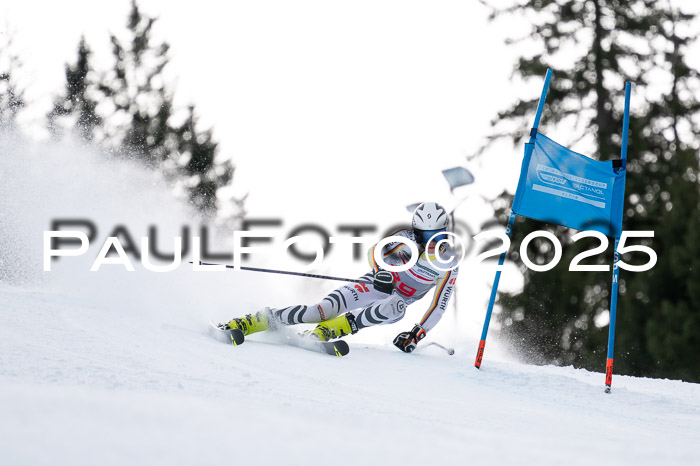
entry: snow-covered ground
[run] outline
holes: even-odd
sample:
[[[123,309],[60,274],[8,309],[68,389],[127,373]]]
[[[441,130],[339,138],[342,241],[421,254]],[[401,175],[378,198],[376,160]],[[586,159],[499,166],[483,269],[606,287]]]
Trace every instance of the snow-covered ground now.
[[[452,357],[432,346],[407,356],[389,347],[351,343],[351,355],[341,359],[259,340],[235,348],[210,338],[205,323],[165,322],[145,308],[106,312],[96,303],[61,294],[5,288],[0,291],[3,319],[0,340],[0,457],[5,465],[69,464],[393,464],[404,461],[414,464],[697,464],[697,445],[700,438],[700,386],[690,383],[616,376],[612,395],[602,393],[603,375],[571,368],[539,367],[487,360],[479,372],[473,366],[473,352],[459,352]]]
[[[0,465],[185,464],[494,464],[630,464],[639,465],[698,464],[697,444],[700,439],[700,385],[685,382],[614,376],[612,395],[603,394],[604,375],[571,368],[531,366],[518,363],[499,353],[496,340],[489,342],[481,371],[473,367],[477,330],[446,332],[447,324],[428,337],[456,347],[455,356],[424,344],[412,355],[401,354],[388,343],[388,336],[409,328],[423,309],[409,310],[409,321],[384,329],[369,329],[347,339],[352,349],[348,358],[336,358],[274,343],[270,336],[256,335],[239,348],[226,345],[209,336],[207,319],[222,320],[260,308],[260,304],[279,305],[319,296],[319,288],[303,293],[296,278],[194,272],[188,267],[162,274],[107,265],[98,273],[87,272],[100,245],[91,247],[90,257],[59,259],[49,272],[41,272],[41,232],[49,228],[49,219],[62,216],[94,218],[102,240],[115,223],[128,223],[133,232],[155,223],[165,235],[189,214],[167,199],[159,182],[133,168],[88,158],[80,154],[28,148],[18,157],[5,156],[2,161],[0,251],[0,314]],[[461,306],[484,310],[463,300]]]

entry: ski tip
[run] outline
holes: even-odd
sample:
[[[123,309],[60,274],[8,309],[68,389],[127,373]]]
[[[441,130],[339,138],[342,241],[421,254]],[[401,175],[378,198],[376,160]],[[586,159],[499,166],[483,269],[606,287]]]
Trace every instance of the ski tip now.
[[[232,345],[237,346],[243,343],[244,341],[244,337],[243,333],[239,330],[235,331],[230,332],[230,337],[231,343]]]
[[[333,348],[336,356],[341,357],[347,355],[349,352],[349,346],[346,341],[340,340],[339,341],[332,343]]]
[[[227,343],[237,346],[245,342],[245,336],[243,332],[239,329],[235,329],[225,330],[220,328],[210,319],[210,325],[212,330],[219,339]]]
[[[346,356],[349,352],[349,346],[345,341],[339,340],[334,342],[317,342],[316,344],[320,351],[324,352],[329,355],[333,356],[340,357]]]

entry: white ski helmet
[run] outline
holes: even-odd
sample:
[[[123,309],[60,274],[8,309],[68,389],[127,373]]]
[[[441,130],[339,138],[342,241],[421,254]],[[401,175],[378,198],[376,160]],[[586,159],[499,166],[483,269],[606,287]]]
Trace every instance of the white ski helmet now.
[[[420,204],[413,213],[412,224],[417,241],[422,244],[425,244],[429,238],[438,232],[447,230],[449,225],[449,215],[445,208],[438,204],[433,202],[426,202]]]

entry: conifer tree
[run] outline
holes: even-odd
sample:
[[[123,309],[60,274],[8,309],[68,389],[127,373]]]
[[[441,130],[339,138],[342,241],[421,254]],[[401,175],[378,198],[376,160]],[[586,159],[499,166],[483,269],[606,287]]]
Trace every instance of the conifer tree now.
[[[137,157],[153,168],[159,167],[162,162],[173,156],[177,143],[168,121],[172,114],[173,104],[173,94],[166,89],[163,71],[169,61],[168,52],[169,46],[166,42],[154,43],[152,36],[152,30],[156,20],[142,13],[134,0],[127,22],[128,38],[125,44],[115,34],[111,35],[112,52],[114,60],[113,68],[99,87],[112,107],[107,123],[107,140],[113,147],[123,149],[124,153]]]
[[[64,94],[55,100],[54,106],[47,116],[49,130],[53,138],[58,138],[62,136],[66,126],[72,126],[73,130],[80,140],[87,142],[92,141],[95,137],[95,131],[102,124],[102,119],[97,115],[96,110],[97,103],[94,96],[96,84],[88,77],[92,71],[89,63],[91,52],[86,43],[85,38],[81,37],[76,61],[74,65],[66,65],[65,69],[66,85]]]
[[[231,181],[233,174],[233,166],[229,163],[216,163],[218,144],[214,141],[210,130],[204,131],[198,131],[194,107],[190,105],[187,119],[177,132],[178,138],[178,150],[182,157],[181,168],[185,179],[189,180],[189,199],[202,213],[209,214],[216,212],[216,193],[219,187],[226,185]]]
[[[211,131],[202,131],[198,128],[193,105],[187,110],[178,110],[174,104],[174,93],[169,89],[164,71],[169,63],[169,43],[153,40],[153,27],[157,19],[144,14],[133,0],[127,24],[128,41],[123,41],[112,34],[111,39],[114,67],[99,86],[106,101],[111,103],[112,113],[105,117],[107,141],[116,151],[137,158],[148,166],[162,170],[168,177],[185,190],[189,201],[206,216],[215,215],[217,208],[217,191],[231,182],[234,167],[230,161],[217,159],[218,145],[213,139]]]
[[[699,86],[698,73],[687,63],[684,52],[695,37],[678,33],[678,28],[691,24],[695,17],[671,9],[667,2],[647,0],[623,2],[615,0],[526,0],[500,11],[494,11],[493,18],[506,14],[529,14],[537,19],[526,41],[536,52],[519,59],[514,68],[515,75],[525,80],[542,78],[549,67],[555,72],[542,121],[543,131],[566,145],[582,140],[595,149],[591,156],[604,161],[620,156],[624,81],[634,82],[629,140],[628,166],[623,230],[654,230],[655,239],[644,242],[657,252],[658,262],[652,271],[643,273],[621,271],[616,348],[616,372],[700,380],[700,368],[690,366],[681,355],[700,350],[698,306],[700,250],[690,235],[697,234],[700,193],[698,186],[698,103],[694,96]],[[543,228],[542,223],[521,218],[516,224],[509,258],[519,264],[526,283],[521,293],[499,293],[501,333],[531,361],[575,365],[602,371],[607,340],[607,317],[610,304],[610,272],[568,272],[573,256],[594,246],[594,241],[569,242],[575,231],[550,225],[565,246],[561,263],[549,272],[533,272],[523,267],[518,252],[521,239],[531,231]],[[519,143],[527,134],[537,102],[537,98],[518,101],[493,121],[501,128],[490,139],[506,135]],[[529,255],[535,262],[551,260],[552,252],[546,240],[530,247]],[[504,192],[494,205],[510,205],[512,196]],[[612,263],[612,253],[597,258],[597,263]],[[646,257],[622,257],[633,263],[645,262]],[[508,213],[502,207],[497,211],[503,220]]]
[[[4,45],[0,47],[0,131],[11,132],[16,131],[16,120],[18,113],[25,107],[24,93],[18,84],[15,75],[21,65],[19,59],[12,51],[12,41],[10,37]]]

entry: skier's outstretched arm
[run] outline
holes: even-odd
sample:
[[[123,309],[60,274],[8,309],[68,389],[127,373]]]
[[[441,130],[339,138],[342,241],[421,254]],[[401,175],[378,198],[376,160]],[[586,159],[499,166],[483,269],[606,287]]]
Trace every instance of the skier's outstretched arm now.
[[[437,324],[444,314],[453,293],[454,287],[458,273],[458,267],[450,271],[447,271],[444,277],[438,281],[433,298],[429,307],[423,316],[419,324],[426,332],[431,330]]]

